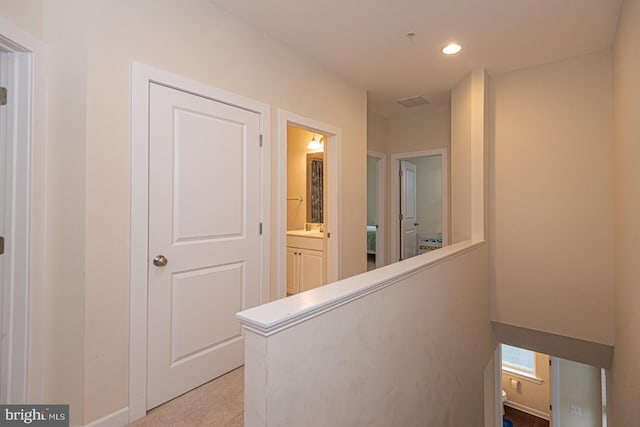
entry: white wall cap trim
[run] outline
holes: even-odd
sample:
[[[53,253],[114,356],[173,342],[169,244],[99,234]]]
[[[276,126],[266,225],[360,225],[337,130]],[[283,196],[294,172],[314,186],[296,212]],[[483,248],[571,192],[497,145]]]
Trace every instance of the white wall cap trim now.
[[[430,268],[435,265],[485,245],[485,240],[469,240],[444,247],[435,251],[417,256],[368,272],[341,280],[303,293],[284,298],[237,313],[236,316],[242,324],[244,328],[263,336],[270,336],[315,317],[391,285],[405,278]]]

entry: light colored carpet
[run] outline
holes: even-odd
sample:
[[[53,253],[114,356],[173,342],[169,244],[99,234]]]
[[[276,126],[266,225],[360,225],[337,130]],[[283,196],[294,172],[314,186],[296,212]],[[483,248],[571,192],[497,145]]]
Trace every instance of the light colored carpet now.
[[[142,419],[130,425],[134,427],[186,427],[196,426],[219,427],[243,427],[244,395],[244,366],[231,372],[170,401],[152,410]]]

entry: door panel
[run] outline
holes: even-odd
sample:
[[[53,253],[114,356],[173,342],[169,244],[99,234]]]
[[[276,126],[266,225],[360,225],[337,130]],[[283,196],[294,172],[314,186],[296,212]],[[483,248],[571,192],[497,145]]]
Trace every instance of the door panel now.
[[[243,231],[243,163],[244,159],[243,144],[236,143],[242,140],[245,129],[244,124],[227,119],[176,108],[174,114],[176,131],[175,148],[175,177],[174,226],[175,234],[174,241],[179,242],[195,239],[240,236]],[[215,140],[209,139],[215,134]]]
[[[207,351],[215,350],[216,347],[241,338],[241,328],[235,317],[235,313],[242,310],[242,300],[241,287],[235,285],[243,282],[243,263],[238,264],[180,273],[173,276],[172,291],[172,312],[173,316],[171,328],[172,346],[171,364],[179,363],[186,357],[191,357]],[[216,328],[201,330],[201,325],[216,325]],[[212,302],[216,303],[216,309],[212,309]]]
[[[235,318],[235,313],[259,303],[261,280],[259,273],[260,245],[259,227],[260,215],[260,152],[259,146],[260,118],[258,114],[205,98],[155,84],[150,84],[149,136],[149,245],[147,407],[152,408],[227,372],[243,364],[243,342],[240,325]],[[157,255],[164,255],[168,261],[165,266],[155,266],[153,260]]]
[[[401,249],[401,259],[404,259],[415,256],[417,252],[417,213],[416,192],[417,188],[416,171],[416,166],[408,161],[401,161],[401,198],[400,202],[401,210],[400,231]]]

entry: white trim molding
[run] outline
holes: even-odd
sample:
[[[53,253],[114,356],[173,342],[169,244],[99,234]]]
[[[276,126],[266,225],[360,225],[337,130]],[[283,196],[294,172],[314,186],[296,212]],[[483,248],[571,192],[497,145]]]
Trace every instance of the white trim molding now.
[[[99,419],[93,421],[88,424],[85,424],[85,427],[120,427],[125,426],[129,424],[129,411],[127,407],[126,407],[105,416]]]
[[[438,250],[427,253],[359,275],[350,277],[328,285],[319,287],[308,291],[303,294],[298,294],[240,312],[236,314],[244,328],[262,336],[271,336],[296,325],[389,286],[405,278],[443,262],[478,248],[486,243],[482,241],[464,241]]]
[[[146,65],[133,61],[131,71],[131,105],[130,166],[131,179],[130,198],[131,207],[130,218],[130,261],[129,276],[130,298],[129,314],[130,318],[129,353],[129,394],[128,421],[132,422],[146,416],[147,376],[147,327],[148,243],[148,199],[149,119],[149,85],[153,82],[235,106],[259,114],[263,144],[261,156],[261,223],[270,224],[271,174],[270,160],[271,150],[270,138],[271,130],[270,106],[242,96],[216,88]],[[269,301],[270,235],[268,226],[263,230],[260,253],[261,303]]]
[[[4,18],[0,17],[0,47],[11,54],[6,57],[6,84],[9,90],[8,98],[6,135],[7,163],[0,166],[6,173],[6,206],[5,227],[6,236],[4,261],[5,267],[3,304],[1,308],[4,342],[0,375],[3,379],[0,393],[3,403],[23,403],[29,401],[42,401],[44,396],[44,361],[46,356],[45,339],[46,335],[44,273],[44,263],[30,261],[46,259],[46,179],[46,148],[45,139],[46,93],[45,45]]]
[[[391,199],[390,204],[391,208],[389,225],[390,227],[390,243],[391,263],[399,261],[400,254],[399,247],[399,227],[396,221],[400,214],[399,193],[400,182],[399,178],[400,164],[400,160],[408,160],[419,157],[441,156],[442,162],[442,180],[441,184],[442,204],[442,228],[443,246],[449,245],[449,186],[448,182],[449,172],[448,150],[445,148],[440,148],[414,152],[391,154],[391,188],[389,193]]]
[[[560,358],[551,356],[551,370],[550,374],[551,386],[551,427],[560,427]],[[556,408],[555,410],[552,408]]]
[[[324,135],[326,139],[325,146],[327,178],[327,206],[325,230],[325,235],[331,235],[330,239],[325,237],[326,245],[325,255],[327,270],[327,283],[338,281],[342,277],[341,254],[341,215],[339,202],[341,198],[341,169],[342,135],[341,129],[328,124],[283,110],[279,108],[277,113],[278,127],[277,199],[276,264],[276,280],[277,298],[284,298],[286,294],[286,243],[287,221],[287,126],[290,125],[316,133]]]

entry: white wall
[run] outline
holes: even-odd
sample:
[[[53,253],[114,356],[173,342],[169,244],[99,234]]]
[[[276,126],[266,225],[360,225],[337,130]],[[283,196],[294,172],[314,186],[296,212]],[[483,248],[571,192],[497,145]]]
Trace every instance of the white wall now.
[[[45,0],[0,0],[0,14],[8,18],[17,25],[37,38],[42,39],[44,30],[43,25],[43,18],[44,12],[43,7]]]
[[[490,89],[490,112],[492,119],[492,216],[494,275],[494,321],[604,344],[613,344],[613,279],[613,205],[612,80],[611,53],[607,51],[550,64],[493,76]]]
[[[48,181],[49,271],[46,283],[53,296],[46,315],[49,341],[47,360],[46,396],[49,402],[72,403],[72,424],[86,423],[128,406],[128,321],[129,120],[131,60],[138,61],[272,105],[272,193],[277,194],[275,171],[277,132],[277,107],[342,129],[342,163],[349,178],[341,181],[343,277],[366,271],[365,244],[366,188],[366,93],[212,5],[208,0],[169,1],[79,0],[21,2],[3,0],[0,13],[43,39],[47,46],[49,61],[49,124]]]
[[[409,113],[405,115],[391,118],[388,122],[387,153],[392,154],[421,151],[438,148],[449,148],[451,136],[450,117],[450,110],[446,108],[441,108],[417,113]]]
[[[50,2],[44,2],[44,10],[33,9],[35,19],[50,18],[44,21],[43,35],[47,45],[47,190],[47,212],[46,279],[47,298],[44,311],[47,343],[44,363],[46,403],[70,403],[71,424],[81,423],[84,417],[84,368],[86,364],[86,307],[85,268],[87,240],[85,214],[86,190],[87,68],[87,46],[88,23],[82,17],[88,12],[88,5],[80,0],[68,1],[68,8],[60,8]],[[101,315],[92,311],[91,315]]]
[[[640,38],[640,2],[636,0],[624,0],[622,6],[614,48],[615,182],[615,276],[616,284],[615,347],[612,373],[611,426],[620,426],[638,424],[638,403],[640,399],[640,366],[637,361],[640,350],[640,287],[640,264],[637,259],[640,252],[640,187],[640,169],[637,164],[640,157],[640,86],[638,79],[640,73],[640,58],[637,43]]]
[[[247,330],[246,401],[245,426],[261,426],[478,426],[484,424],[484,371],[494,354],[489,319],[488,247],[484,244],[396,281],[391,285],[266,337]],[[418,265],[417,257],[367,273],[372,280],[386,281],[400,265]],[[331,287],[350,289],[359,276],[306,293],[306,301],[318,301],[321,293],[331,292]]]
[[[388,123],[387,119],[370,110],[367,110],[367,149],[373,151],[384,154],[387,153],[387,145]]]
[[[472,80],[471,76],[467,76],[453,88],[451,96],[452,107],[450,124],[451,130],[451,159],[450,186],[451,190],[450,203],[451,229],[450,242],[454,243],[471,239],[471,167],[472,113],[472,105],[471,101],[473,94]]]

